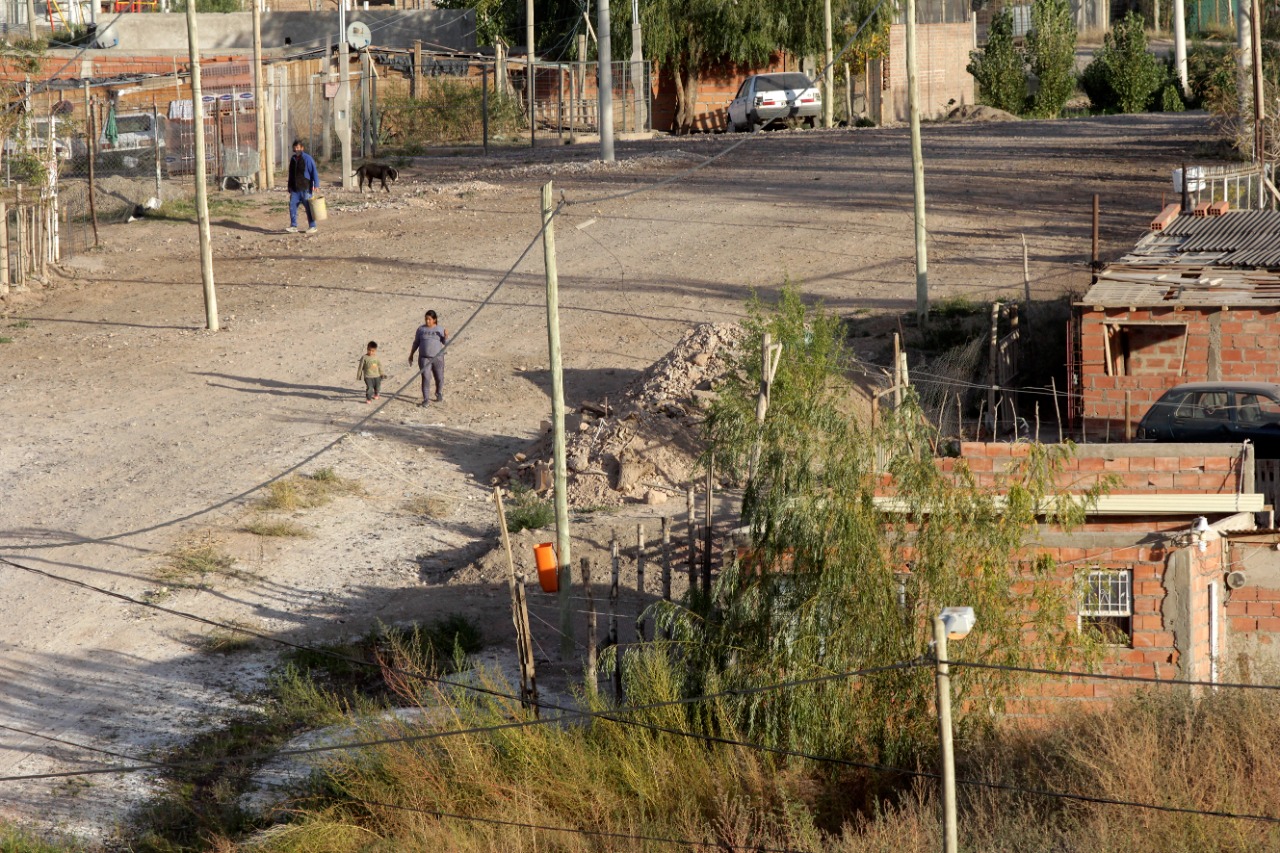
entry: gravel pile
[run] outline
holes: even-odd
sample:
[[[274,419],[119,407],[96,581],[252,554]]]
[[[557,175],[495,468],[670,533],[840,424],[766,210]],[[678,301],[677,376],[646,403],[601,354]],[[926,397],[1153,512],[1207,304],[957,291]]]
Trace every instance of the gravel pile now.
[[[657,504],[665,502],[670,494],[683,492],[703,447],[700,426],[714,397],[713,386],[725,375],[744,333],[739,325],[706,323],[689,330],[669,353],[626,387],[620,400],[599,401],[565,401],[573,414],[567,418],[566,456],[569,502],[576,507],[621,505],[629,500]],[[553,442],[550,423],[544,423],[544,436],[495,473],[493,484],[504,484],[516,480],[536,489],[548,488]]]

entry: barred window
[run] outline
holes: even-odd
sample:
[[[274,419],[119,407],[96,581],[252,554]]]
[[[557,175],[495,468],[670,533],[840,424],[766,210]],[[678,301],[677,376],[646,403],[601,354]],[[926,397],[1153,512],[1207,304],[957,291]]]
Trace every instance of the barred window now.
[[[1131,570],[1107,570],[1095,568],[1089,571],[1085,579],[1079,611],[1079,627],[1081,631],[1093,630],[1100,634],[1105,642],[1117,645],[1130,645],[1132,641],[1132,617],[1133,613],[1132,574]]]

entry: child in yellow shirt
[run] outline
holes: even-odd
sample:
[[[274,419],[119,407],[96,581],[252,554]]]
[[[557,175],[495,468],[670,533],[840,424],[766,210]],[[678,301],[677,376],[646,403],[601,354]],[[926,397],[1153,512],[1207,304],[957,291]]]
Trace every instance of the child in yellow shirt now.
[[[360,359],[357,376],[357,381],[363,379],[366,386],[366,405],[375,400],[380,399],[380,386],[383,375],[377,353],[378,344],[374,341],[369,341],[366,354]]]

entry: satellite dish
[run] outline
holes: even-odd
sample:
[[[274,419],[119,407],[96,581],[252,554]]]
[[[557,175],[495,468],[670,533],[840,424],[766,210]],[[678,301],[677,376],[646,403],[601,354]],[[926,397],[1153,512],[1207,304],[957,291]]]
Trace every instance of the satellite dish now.
[[[371,32],[368,25],[360,21],[353,21],[348,25],[347,32],[347,40],[351,48],[358,51],[368,47],[371,43]]]

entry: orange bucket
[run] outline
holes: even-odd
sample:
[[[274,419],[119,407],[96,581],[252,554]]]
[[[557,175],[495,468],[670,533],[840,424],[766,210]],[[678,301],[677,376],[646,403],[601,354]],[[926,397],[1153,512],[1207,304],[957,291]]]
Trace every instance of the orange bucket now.
[[[544,592],[553,593],[558,591],[558,568],[553,543],[543,543],[533,547],[540,586]]]

